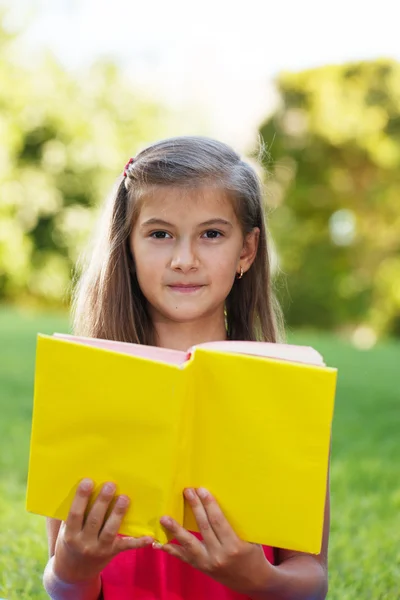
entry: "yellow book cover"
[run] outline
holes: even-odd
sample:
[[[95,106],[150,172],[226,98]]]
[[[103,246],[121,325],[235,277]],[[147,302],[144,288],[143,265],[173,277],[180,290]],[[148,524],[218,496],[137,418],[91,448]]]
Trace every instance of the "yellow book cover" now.
[[[133,536],[150,535],[164,543],[168,538],[158,520],[167,513],[192,531],[197,530],[190,508],[185,505],[182,493],[185,487],[206,487],[212,492],[237,534],[247,541],[313,553],[320,552],[337,370],[325,366],[319,354],[311,348],[288,345],[251,342],[215,342],[194,347],[189,353],[137,345],[56,334],[52,336],[38,335],[30,457],[26,505],[29,512],[65,520],[79,481],[85,477],[93,478],[98,489],[106,481],[115,481],[118,494],[127,494],[132,501],[119,533]]]

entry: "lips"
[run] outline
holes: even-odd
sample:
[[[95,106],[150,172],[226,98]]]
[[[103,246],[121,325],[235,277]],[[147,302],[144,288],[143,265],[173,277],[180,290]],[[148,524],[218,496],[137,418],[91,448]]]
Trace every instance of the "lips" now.
[[[169,287],[178,288],[196,288],[204,286],[202,285],[204,284],[196,283],[182,283],[179,282],[175,283],[169,284]]]
[[[173,291],[183,293],[193,293],[203,288],[205,286],[202,284],[190,283],[186,284],[180,283],[174,283],[167,286]]]

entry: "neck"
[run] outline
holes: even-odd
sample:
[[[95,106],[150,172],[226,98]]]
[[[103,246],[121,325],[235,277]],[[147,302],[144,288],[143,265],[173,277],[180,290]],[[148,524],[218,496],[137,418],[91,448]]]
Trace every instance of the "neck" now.
[[[189,348],[195,345],[208,342],[226,340],[227,336],[225,325],[225,318],[223,314],[217,320],[215,316],[208,318],[204,318],[199,322],[178,323],[169,321],[165,322],[156,320],[154,324],[156,335],[156,342],[157,346],[184,351],[186,352]]]

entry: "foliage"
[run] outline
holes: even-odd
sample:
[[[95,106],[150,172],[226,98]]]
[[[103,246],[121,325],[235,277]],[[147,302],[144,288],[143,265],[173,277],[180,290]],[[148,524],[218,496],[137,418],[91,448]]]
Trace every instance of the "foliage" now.
[[[367,325],[378,334],[389,332],[400,335],[400,64],[389,60],[329,66],[298,73],[283,73],[277,80],[281,103],[274,114],[261,126],[261,136],[270,145],[271,163],[265,157],[265,166],[273,173],[270,182],[271,227],[280,258],[280,266],[288,281],[289,295],[281,291],[289,324],[334,328],[353,328],[358,325]]]
[[[126,161],[146,141],[162,136],[165,115],[156,103],[142,98],[132,90],[116,66],[108,62],[98,62],[80,76],[68,73],[48,54],[38,64],[27,67],[19,57],[18,35],[9,34],[3,26],[0,13],[0,168],[0,299],[26,301],[33,298],[50,303],[64,301],[74,263],[94,219],[94,207],[106,196],[113,184],[116,174],[121,172]]]
[[[276,113],[261,126],[261,136],[270,147],[272,162],[265,158],[265,166],[271,173],[269,184],[270,221],[282,276],[278,287],[288,325],[368,331],[370,340],[383,333],[400,334],[400,64],[388,60],[324,67],[299,73],[282,73],[277,81],[281,101]],[[28,66],[19,57],[19,37],[6,31],[0,16],[0,301],[59,304],[67,301],[73,266],[96,216],[95,206],[105,197],[125,162],[145,142],[163,137],[168,118],[161,106],[136,94],[115,65],[102,61],[80,75],[68,73],[49,55]]]
[[[338,389],[334,419],[331,478],[332,516],[330,547],[330,585],[329,600],[352,600],[356,598],[386,600],[397,598],[400,573],[400,556],[398,548],[398,533],[400,529],[400,489],[398,479],[400,448],[398,441],[398,425],[400,418],[400,407],[398,403],[400,343],[380,343],[373,350],[362,352],[326,334],[309,334],[304,332],[291,335],[290,342],[311,345],[321,352],[328,364],[339,368]],[[60,315],[38,315],[20,314],[3,308],[0,312],[0,327],[3,342],[0,349],[0,512],[0,597],[25,600],[43,600],[46,596],[41,587],[41,574],[47,558],[44,518],[25,513],[24,497],[27,472],[33,384],[34,354],[36,332],[68,331],[68,319]]]

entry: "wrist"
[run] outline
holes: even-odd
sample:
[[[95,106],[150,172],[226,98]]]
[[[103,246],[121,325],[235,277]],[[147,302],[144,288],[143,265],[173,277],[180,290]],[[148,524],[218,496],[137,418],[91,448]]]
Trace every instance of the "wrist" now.
[[[56,560],[55,556],[53,556],[48,563],[46,569],[50,570],[52,578],[60,587],[70,588],[78,586],[84,588],[90,588],[99,582],[101,582],[100,573],[90,574],[84,574],[77,569],[65,568],[65,565],[61,566]]]
[[[56,553],[52,558],[52,569],[55,577],[66,584],[86,584],[90,585],[99,579],[101,569],[96,561],[94,565],[92,560],[76,560],[66,552],[57,553],[57,550]]]
[[[47,564],[44,575],[43,580],[44,587],[49,596],[54,600],[98,600],[101,593],[101,579],[99,575],[89,579],[72,581],[66,580],[60,577],[60,573],[56,570],[55,566],[54,555]]]

